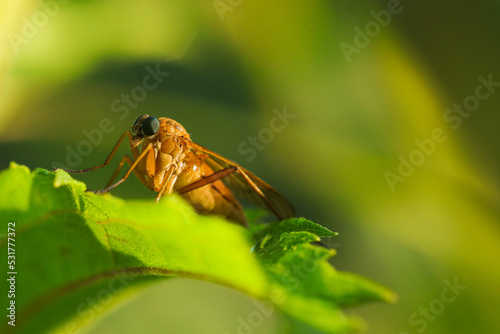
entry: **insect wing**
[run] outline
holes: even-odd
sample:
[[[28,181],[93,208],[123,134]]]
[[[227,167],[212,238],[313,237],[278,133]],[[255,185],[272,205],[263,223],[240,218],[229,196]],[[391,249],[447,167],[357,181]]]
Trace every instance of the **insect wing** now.
[[[205,161],[215,172],[228,167],[234,166],[238,168],[236,172],[222,179],[226,186],[238,196],[250,202],[266,209],[274,213],[280,220],[293,217],[295,213],[293,207],[288,200],[284,197],[275,189],[254,174],[235,163],[218,154],[191,141],[193,151],[208,155]]]

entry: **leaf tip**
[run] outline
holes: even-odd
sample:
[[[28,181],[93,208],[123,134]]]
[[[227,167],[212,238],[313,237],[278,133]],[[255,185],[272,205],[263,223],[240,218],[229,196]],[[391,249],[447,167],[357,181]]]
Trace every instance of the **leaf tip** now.
[[[19,164],[13,161],[11,161],[9,165],[9,169],[24,169],[24,170],[29,172],[30,171],[28,167],[24,165]]]
[[[397,293],[391,290],[387,290],[384,297],[385,297],[385,301],[388,303],[394,304],[398,302],[399,301],[399,297]]]
[[[37,169],[36,171],[41,174],[48,173],[48,174],[52,173],[56,176],[54,178],[53,185],[56,189],[57,188],[64,186],[76,186],[82,190],[82,191],[86,191],[86,187],[85,183],[81,182],[74,179],[65,171],[61,169],[59,169],[53,172],[50,172],[44,169]]]

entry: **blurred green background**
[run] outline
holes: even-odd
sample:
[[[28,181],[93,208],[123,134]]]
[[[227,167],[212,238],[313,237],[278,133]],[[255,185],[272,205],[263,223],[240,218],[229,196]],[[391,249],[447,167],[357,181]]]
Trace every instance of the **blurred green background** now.
[[[395,305],[371,304],[348,311],[366,318],[369,333],[499,333],[500,283],[500,149],[500,4],[496,1],[367,1],[360,3],[339,1],[181,0],[1,1],[0,12],[0,168],[5,169],[11,160],[33,167],[51,168],[56,164],[80,169],[102,163],[121,133],[142,113],[177,119],[198,143],[236,161],[276,187],[294,203],[298,214],[341,233],[329,243],[339,252],[331,261],[337,269],[362,274],[395,290],[401,299]],[[238,316],[245,317],[256,308],[250,299],[227,289],[197,281],[167,280],[121,306],[87,329],[86,333],[236,333]],[[274,314],[252,333],[315,333],[309,329]],[[155,197],[133,178],[112,192],[119,197]],[[87,182],[89,189],[102,189],[112,171],[112,167],[76,177]],[[145,89],[144,80],[151,71],[161,71],[156,88]],[[453,295],[446,282],[460,284]],[[440,142],[432,138],[435,129],[441,130]],[[95,136],[89,147],[86,133]],[[286,112],[290,118],[274,120]],[[69,149],[78,152],[68,158]]]

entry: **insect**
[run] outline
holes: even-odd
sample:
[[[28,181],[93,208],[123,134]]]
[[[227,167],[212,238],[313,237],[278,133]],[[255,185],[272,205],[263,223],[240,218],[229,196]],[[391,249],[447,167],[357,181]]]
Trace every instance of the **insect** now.
[[[294,208],[279,192],[258,177],[234,162],[192,141],[189,135],[182,125],[171,119],[163,117],[158,118],[145,114],[136,119],[132,127],[123,133],[106,159],[103,164],[81,170],[64,169],[71,173],[84,173],[107,166],[125,139],[129,140],[132,157],[124,155],[104,189],[94,192],[103,193],[114,188],[126,180],[133,172],[141,183],[151,190],[157,193],[156,199],[157,203],[163,195],[176,192],[186,199],[195,209],[198,213],[222,215],[232,222],[246,226],[246,219],[241,205],[235,195],[266,209],[274,214],[279,220],[294,217]],[[126,162],[130,167],[121,179],[113,183]]]

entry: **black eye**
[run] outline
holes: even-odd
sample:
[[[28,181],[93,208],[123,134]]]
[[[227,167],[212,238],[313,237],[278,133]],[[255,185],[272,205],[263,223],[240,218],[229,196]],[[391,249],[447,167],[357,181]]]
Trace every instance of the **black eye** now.
[[[140,125],[141,122],[138,122],[142,119],[149,117],[149,115],[145,114],[140,116],[139,116],[135,121],[133,125],[134,126]]]
[[[147,136],[151,136],[157,133],[159,129],[160,125],[159,120],[155,117],[148,117],[142,121],[142,133]]]

